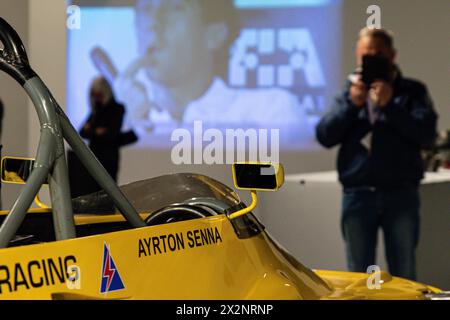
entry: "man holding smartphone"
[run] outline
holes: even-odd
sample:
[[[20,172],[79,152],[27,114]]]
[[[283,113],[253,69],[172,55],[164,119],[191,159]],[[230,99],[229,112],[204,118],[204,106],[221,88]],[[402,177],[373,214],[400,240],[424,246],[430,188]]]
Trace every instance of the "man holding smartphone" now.
[[[420,208],[419,185],[424,174],[421,149],[434,141],[437,135],[437,116],[425,85],[417,81],[403,77],[395,61],[396,53],[390,32],[382,29],[366,29],[360,32],[356,51],[357,71],[350,76],[343,93],[338,96],[329,113],[325,115],[316,128],[316,135],[322,145],[328,148],[340,145],[337,163],[340,181],[343,186],[342,218],[341,225],[346,247],[348,267],[351,272],[366,272],[368,267],[376,264],[377,229],[382,228],[384,235],[386,256],[391,274],[410,279],[416,279],[415,254],[419,236],[419,214]]]

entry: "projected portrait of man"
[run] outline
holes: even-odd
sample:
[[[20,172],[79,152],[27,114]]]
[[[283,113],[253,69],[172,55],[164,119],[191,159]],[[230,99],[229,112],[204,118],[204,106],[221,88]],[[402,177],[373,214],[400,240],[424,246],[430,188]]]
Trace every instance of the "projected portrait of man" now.
[[[259,127],[298,124],[306,117],[296,97],[287,91],[279,89],[236,89],[228,87],[221,75],[227,67],[231,47],[239,33],[239,19],[232,0],[137,0],[135,5],[136,23],[139,51],[139,58],[130,64],[126,71],[119,75],[114,86],[117,97],[127,108],[129,117],[136,124],[143,124],[150,128],[158,123],[171,122],[189,124],[195,121],[202,121],[211,125],[223,126],[227,124]],[[137,80],[137,73],[144,72],[151,85],[145,86]]]

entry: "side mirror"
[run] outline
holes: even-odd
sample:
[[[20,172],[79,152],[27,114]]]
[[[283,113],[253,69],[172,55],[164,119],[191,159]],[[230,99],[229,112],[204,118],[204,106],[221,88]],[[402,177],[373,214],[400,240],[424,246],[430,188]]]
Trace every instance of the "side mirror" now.
[[[29,158],[7,157],[3,157],[1,163],[1,179],[2,183],[17,184],[26,184],[27,181],[34,167],[35,160]]]
[[[261,191],[278,191],[284,183],[284,169],[281,164],[263,163],[235,163],[232,168],[235,187],[240,190]]]
[[[35,161],[36,160],[28,158],[8,157],[3,157],[1,163],[1,182],[11,184],[26,184],[27,181],[34,167]],[[50,208],[40,200],[39,195],[36,195],[34,200],[38,207],[45,209]],[[48,184],[47,180],[44,184]]]

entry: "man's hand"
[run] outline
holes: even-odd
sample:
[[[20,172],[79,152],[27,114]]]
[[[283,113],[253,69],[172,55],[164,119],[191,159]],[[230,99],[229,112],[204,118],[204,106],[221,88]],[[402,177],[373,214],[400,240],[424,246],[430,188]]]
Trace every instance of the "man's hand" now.
[[[360,108],[364,106],[366,104],[368,96],[368,91],[366,86],[364,82],[359,78],[352,80],[352,83],[350,89],[350,97],[352,102],[355,106]]]
[[[393,91],[393,86],[389,83],[388,82],[379,80],[380,81],[375,81],[371,86],[369,94],[370,94],[370,97],[374,103],[378,106],[382,108],[387,106],[390,102],[392,100],[394,89]]]
[[[91,128],[91,124],[88,122],[84,125],[83,130],[89,131]]]
[[[98,127],[97,129],[96,127],[95,133],[97,136],[101,136],[106,134],[108,132],[108,128],[104,127]]]

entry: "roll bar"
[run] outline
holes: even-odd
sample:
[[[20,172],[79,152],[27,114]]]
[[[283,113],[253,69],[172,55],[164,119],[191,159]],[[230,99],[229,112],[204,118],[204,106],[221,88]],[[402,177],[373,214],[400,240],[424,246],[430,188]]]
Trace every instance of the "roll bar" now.
[[[130,224],[134,228],[145,227],[145,223],[114,181],[78,134],[62,109],[58,104],[47,87],[30,66],[25,48],[18,34],[4,19],[0,17],[0,40],[4,49],[0,51],[0,69],[15,79],[24,89],[31,99],[38,115],[41,129],[40,139],[36,156],[35,166],[26,184],[0,228],[0,248],[6,248],[22,223],[35,197],[48,176],[52,210],[56,240],[63,240],[75,238],[76,236],[65,151],[64,140],[68,143],[91,175],[111,198],[116,206]]]

